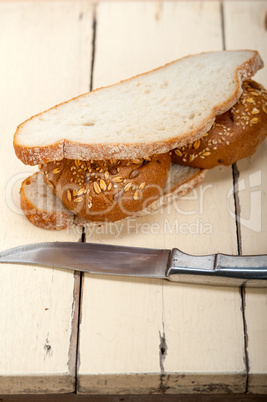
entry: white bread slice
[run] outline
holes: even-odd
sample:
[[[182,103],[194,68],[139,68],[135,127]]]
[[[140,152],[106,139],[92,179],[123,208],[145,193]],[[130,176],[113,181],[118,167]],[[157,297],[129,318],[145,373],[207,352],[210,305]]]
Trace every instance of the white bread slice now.
[[[37,172],[23,181],[21,187],[20,195],[21,207],[26,217],[35,225],[41,228],[53,230],[59,230],[69,228],[74,225],[81,226],[91,226],[103,224],[105,222],[86,222],[74,215],[62,204],[61,200],[54,195],[49,187],[43,181],[41,173]],[[164,188],[162,196],[158,200],[154,202],[147,208],[129,217],[131,219],[148,214],[171,202],[176,198],[184,195],[188,192],[204,179],[206,171],[174,164],[171,167],[169,178]]]
[[[150,72],[142,74],[114,85],[96,90],[67,101],[33,117],[18,126],[14,138],[14,146],[17,156],[26,164],[33,165],[63,158],[86,160],[90,159],[101,160],[113,157],[117,159],[127,159],[150,156],[157,153],[163,153],[190,143],[199,138],[211,128],[216,115],[224,113],[236,103],[241,94],[242,81],[252,76],[264,65],[257,51],[241,50],[204,53],[182,58]]]
[[[60,199],[55,196],[50,188],[45,183],[40,172],[38,172],[30,176],[22,182],[20,193],[20,201],[21,207],[25,215],[29,220],[32,223],[40,228],[52,230],[60,230],[65,229],[73,225],[74,221],[74,216],[70,211],[65,208]]]

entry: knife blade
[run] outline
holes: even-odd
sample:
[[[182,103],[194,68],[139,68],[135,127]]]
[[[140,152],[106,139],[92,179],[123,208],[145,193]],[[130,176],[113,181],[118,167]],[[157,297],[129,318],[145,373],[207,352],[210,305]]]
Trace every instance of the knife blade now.
[[[68,242],[46,242],[21,246],[0,252],[0,263],[27,264],[62,268],[86,272],[92,274],[104,274],[165,279],[177,282],[222,285],[267,287],[267,255],[249,256],[234,256],[223,254],[216,254],[200,256],[186,254],[176,248],[171,250],[121,246],[90,243]]]

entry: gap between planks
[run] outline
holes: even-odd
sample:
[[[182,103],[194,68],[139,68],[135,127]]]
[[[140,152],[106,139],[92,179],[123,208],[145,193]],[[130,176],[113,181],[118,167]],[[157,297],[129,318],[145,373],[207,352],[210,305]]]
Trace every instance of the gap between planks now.
[[[75,375],[75,383],[74,394],[77,394],[79,385],[78,378],[78,374],[80,358],[79,353],[80,326],[82,318],[82,305],[83,285],[83,281],[84,277],[83,272],[76,272],[75,282],[74,287],[75,288],[74,292],[77,299],[76,308],[76,318],[74,323],[73,331],[76,335],[76,345],[74,369]],[[93,9],[92,37],[92,41],[91,64],[89,73],[90,77],[89,91],[92,91],[93,87],[93,78],[95,55],[96,32],[97,24],[97,19],[96,14],[97,4],[94,2]],[[83,227],[80,242],[86,243],[86,234],[85,227]]]
[[[241,209],[238,190],[238,182],[240,173],[235,162],[232,166],[233,192],[235,210],[236,232],[237,247],[238,251],[238,255],[242,255],[242,245],[241,232],[240,221]],[[246,291],[244,285],[240,289],[241,305],[241,309],[243,324],[244,348],[244,360],[246,372],[245,394],[249,393],[248,392],[249,370],[248,342],[247,325],[246,319],[245,308],[245,293]],[[225,23],[224,2],[221,2],[220,8],[221,16],[222,40],[223,50],[226,50],[225,29]]]

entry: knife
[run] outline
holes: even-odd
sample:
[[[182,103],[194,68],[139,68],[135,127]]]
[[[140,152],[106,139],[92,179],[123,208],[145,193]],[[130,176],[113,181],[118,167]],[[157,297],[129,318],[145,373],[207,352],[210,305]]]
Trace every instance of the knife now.
[[[176,282],[238,286],[246,286],[267,287],[267,255],[247,256],[234,256],[223,254],[216,254],[201,256],[195,256],[184,253],[176,248],[171,250],[142,248],[89,243],[71,242],[46,242],[21,246],[0,252],[0,263],[28,264],[57,267],[85,272],[92,274],[105,274],[166,279]]]

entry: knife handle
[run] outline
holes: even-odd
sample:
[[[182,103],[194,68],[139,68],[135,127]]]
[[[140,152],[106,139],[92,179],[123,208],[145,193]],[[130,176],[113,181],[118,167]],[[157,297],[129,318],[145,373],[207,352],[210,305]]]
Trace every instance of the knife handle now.
[[[225,286],[239,286],[262,287],[267,287],[267,255],[249,256],[234,256],[222,254],[216,254],[204,256],[194,256],[186,254],[177,249],[173,249],[170,254],[169,267],[167,274],[167,278],[172,281],[202,284],[209,284]]]

